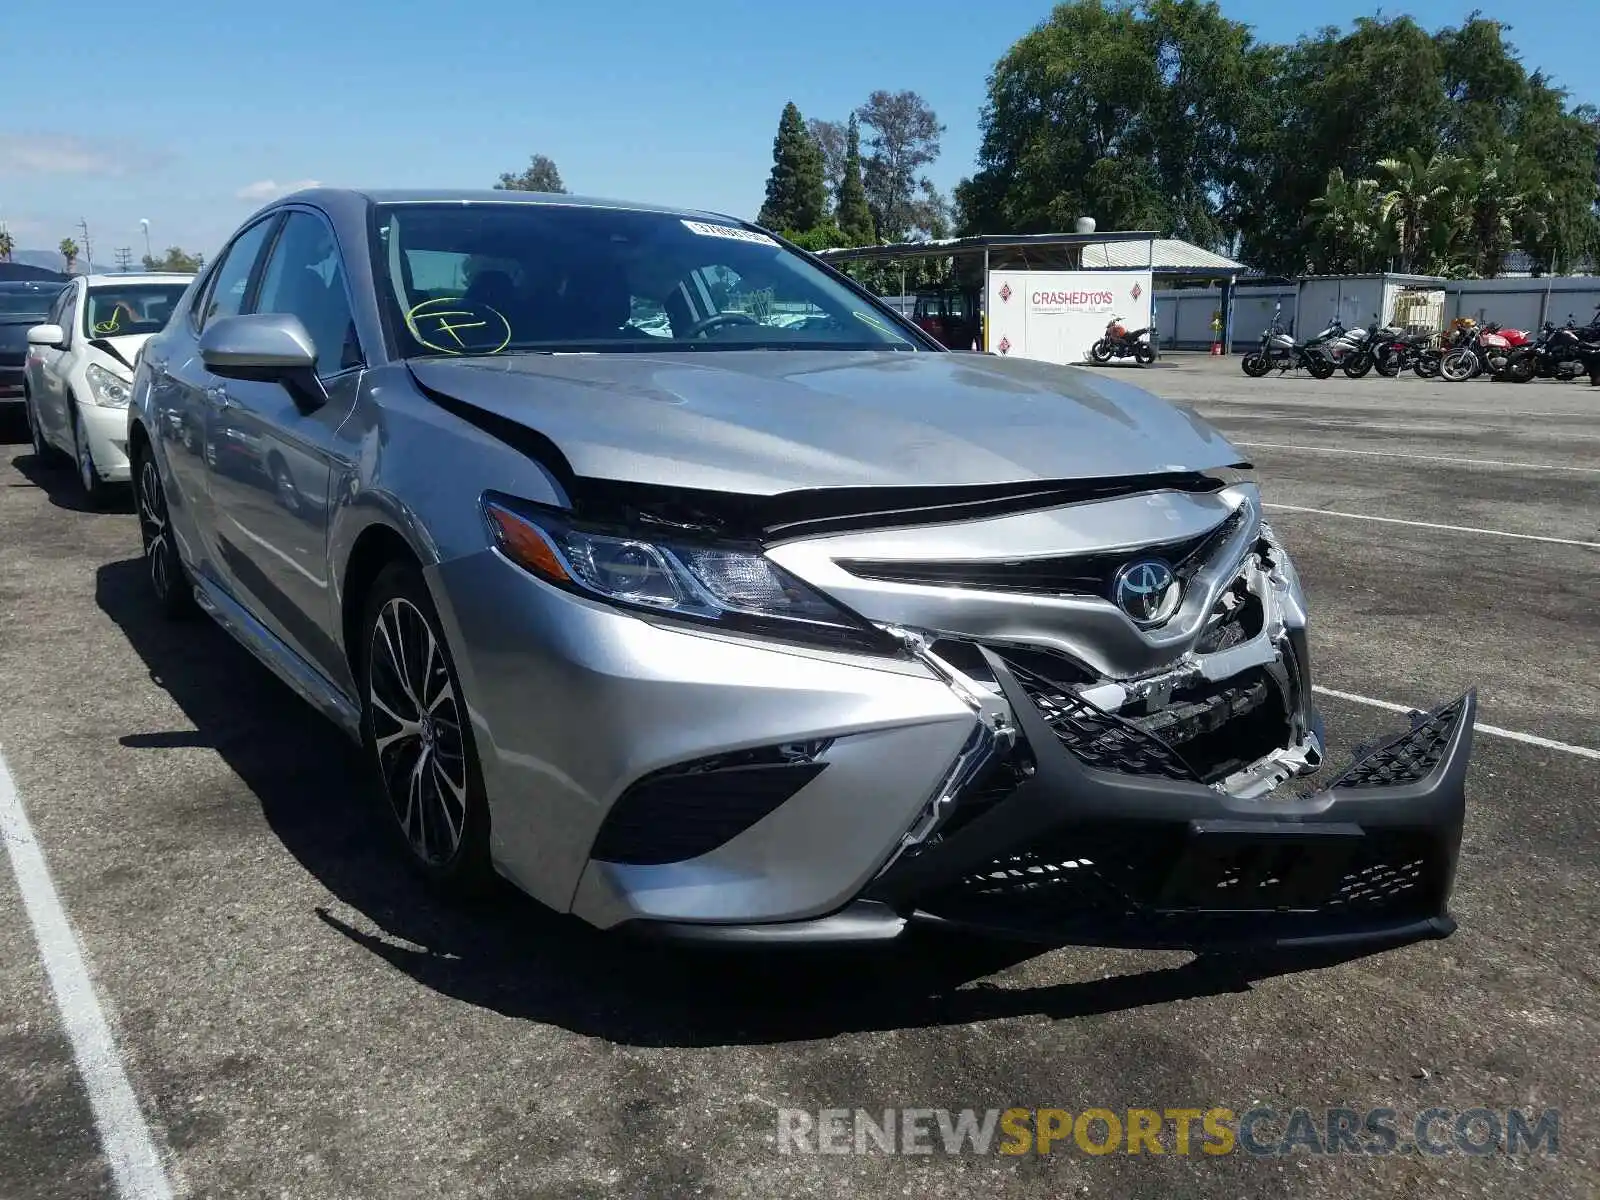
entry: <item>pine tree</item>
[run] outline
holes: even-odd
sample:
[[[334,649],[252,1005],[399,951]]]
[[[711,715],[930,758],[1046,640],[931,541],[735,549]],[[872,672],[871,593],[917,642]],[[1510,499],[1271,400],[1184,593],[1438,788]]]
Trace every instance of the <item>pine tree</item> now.
[[[859,123],[858,119],[853,112],[849,119],[844,164],[837,194],[836,222],[850,245],[871,245],[876,239],[874,225],[863,182],[861,161]]]
[[[827,206],[822,152],[812,138],[796,105],[791,101],[784,108],[774,143],[774,164],[766,187],[766,200],[757,218],[759,224],[783,233],[800,233],[813,229],[822,221]]]

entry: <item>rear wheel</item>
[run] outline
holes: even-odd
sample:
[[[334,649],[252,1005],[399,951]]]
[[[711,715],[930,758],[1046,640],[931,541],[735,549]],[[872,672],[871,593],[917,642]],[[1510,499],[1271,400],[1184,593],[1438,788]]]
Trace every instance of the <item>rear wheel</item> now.
[[[1155,358],[1154,348],[1147,343],[1141,342],[1136,345],[1134,355],[1137,362],[1144,364],[1149,364],[1154,362]]]
[[[1270,364],[1265,355],[1258,352],[1245,355],[1241,361],[1241,367],[1245,375],[1254,378],[1260,378],[1268,372]]]
[[[1363,352],[1355,355],[1347,356],[1343,364],[1344,373],[1350,378],[1355,379],[1361,378],[1368,374],[1374,365],[1371,354]]]
[[[456,893],[479,892],[493,879],[488,850],[489,814],[465,703],[436,610],[419,571],[409,563],[397,562],[383,568],[367,596],[362,629],[363,741],[392,814],[389,824],[412,866],[435,885]]]
[[[145,446],[135,451],[133,461],[136,501],[145,561],[153,592],[164,615],[174,619],[186,616],[195,610],[192,586],[179,556],[171,531],[169,512],[158,466],[150,448]]]
[[[1424,379],[1429,379],[1438,375],[1440,370],[1440,354],[1436,351],[1423,352],[1413,365],[1413,370],[1417,377]]]
[[[1379,374],[1388,378],[1393,378],[1399,375],[1402,366],[1401,355],[1397,352],[1392,351],[1380,354],[1375,360],[1374,365]]]
[[[1521,356],[1510,359],[1497,377],[1515,383],[1527,383],[1532,381],[1538,372],[1538,364],[1532,356]]]
[[[1090,358],[1094,363],[1103,365],[1109,362],[1112,356],[1112,347],[1104,338],[1095,342],[1090,350]]]
[[[1308,362],[1308,368],[1313,377],[1317,379],[1327,379],[1334,373],[1335,367],[1330,360],[1317,356],[1311,356]]]
[[[25,390],[23,407],[25,420],[28,429],[33,457],[39,465],[52,467],[60,465],[65,456],[46,440],[41,422],[35,410],[34,403],[30,393]]]

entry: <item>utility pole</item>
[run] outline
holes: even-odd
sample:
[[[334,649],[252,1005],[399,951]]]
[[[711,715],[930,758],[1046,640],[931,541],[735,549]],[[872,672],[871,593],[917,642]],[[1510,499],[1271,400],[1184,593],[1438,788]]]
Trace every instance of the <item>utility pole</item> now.
[[[123,247],[115,250],[115,256],[116,262],[119,272],[128,273],[131,269],[132,254],[131,248]]]
[[[89,232],[86,219],[81,218],[80,223],[83,239],[83,255],[86,268],[89,272],[93,272],[93,263]]]

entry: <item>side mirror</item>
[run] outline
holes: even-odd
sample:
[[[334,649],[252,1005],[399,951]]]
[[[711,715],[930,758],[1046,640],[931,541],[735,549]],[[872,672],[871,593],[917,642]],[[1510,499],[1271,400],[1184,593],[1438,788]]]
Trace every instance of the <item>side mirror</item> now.
[[[42,324],[31,327],[27,332],[27,341],[30,346],[44,346],[54,348],[65,348],[66,334],[61,326],[53,324]]]
[[[301,411],[310,412],[327,402],[328,395],[316,373],[317,352],[311,337],[298,317],[288,314],[252,314],[223,318],[206,327],[198,343],[202,363],[209,372],[223,378],[279,383],[286,388]]]

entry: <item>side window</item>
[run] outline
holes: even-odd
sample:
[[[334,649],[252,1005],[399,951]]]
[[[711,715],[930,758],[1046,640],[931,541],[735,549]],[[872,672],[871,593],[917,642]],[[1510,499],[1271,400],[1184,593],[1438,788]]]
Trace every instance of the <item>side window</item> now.
[[[70,335],[74,324],[72,319],[73,303],[76,293],[76,285],[70,285],[62,290],[51,309],[47,323],[58,325]]]
[[[339,250],[332,231],[322,219],[310,213],[296,210],[289,213],[267,264],[253,312],[296,315],[310,334],[317,353],[317,373],[325,377],[362,364],[362,356],[354,325]]]
[[[203,302],[199,323],[202,327],[214,319],[237,315],[242,311],[253,269],[266,239],[276,221],[269,216],[239,235],[226,252],[209,285],[209,290]]]

